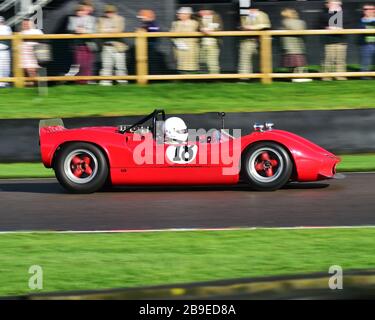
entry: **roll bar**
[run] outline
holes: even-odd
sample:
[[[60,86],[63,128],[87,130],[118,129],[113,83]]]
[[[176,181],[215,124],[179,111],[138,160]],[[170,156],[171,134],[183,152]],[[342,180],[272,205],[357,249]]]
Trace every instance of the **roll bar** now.
[[[165,111],[161,109],[155,109],[154,111],[145,117],[136,122],[136,123],[125,129],[120,129],[119,132],[123,134],[127,132],[129,132],[134,128],[140,125],[141,125],[151,119],[152,119],[152,127],[153,137],[157,136],[156,135],[156,125],[157,117],[160,113],[162,116],[162,120],[165,121]]]

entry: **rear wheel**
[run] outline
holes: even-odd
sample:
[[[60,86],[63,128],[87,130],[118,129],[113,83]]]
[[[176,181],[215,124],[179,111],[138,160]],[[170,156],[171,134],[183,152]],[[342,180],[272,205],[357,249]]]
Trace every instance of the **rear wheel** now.
[[[246,180],[255,190],[266,191],[271,191],[276,190],[284,186],[289,180],[291,176],[293,168],[293,164],[287,151],[281,146],[272,142],[262,142],[250,147],[243,156],[242,169],[243,174]]]
[[[109,171],[106,159],[102,151],[97,147],[88,143],[80,143],[78,142],[67,145],[60,150],[57,156],[54,166],[56,177],[64,188],[73,193],[90,193],[95,192],[102,188],[107,180]]]

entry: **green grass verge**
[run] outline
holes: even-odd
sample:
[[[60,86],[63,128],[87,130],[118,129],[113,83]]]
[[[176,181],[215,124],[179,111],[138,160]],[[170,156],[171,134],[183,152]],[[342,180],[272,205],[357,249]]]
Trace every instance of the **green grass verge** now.
[[[375,267],[375,229],[361,229],[299,230],[263,230],[174,232],[126,234],[6,234],[0,234],[0,295],[8,295],[29,293],[28,284],[29,277],[28,270],[31,265],[39,265],[43,268],[44,280],[44,292],[70,290],[114,288],[201,281],[243,277],[249,277],[326,272],[331,265],[340,265],[344,270],[355,269],[369,269]]]
[[[354,155],[347,155],[339,156],[342,158],[342,162],[340,163],[338,167],[338,171],[346,172],[351,171],[375,171],[375,154],[358,154]]]
[[[54,177],[54,171],[51,169],[47,169],[40,163],[0,163],[0,179],[15,178],[45,178]]]
[[[321,109],[375,108],[375,80],[364,81],[354,80],[337,82],[327,82],[315,81],[311,83],[275,83],[271,85],[264,85],[257,83],[242,84],[230,83],[156,83],[143,87],[133,84],[126,86],[102,87],[97,85],[85,86],[69,85],[50,87],[48,97],[38,96],[36,88],[16,89],[0,89],[0,118],[35,118],[58,117],[100,116],[145,114],[156,108],[164,108],[167,113],[195,113],[215,111],[236,112]]]
[[[54,173],[53,170],[44,168],[43,164],[37,163],[21,163],[1,164],[0,162],[0,178],[4,179],[9,178],[41,178],[54,177]],[[361,154],[357,155],[345,155],[341,156],[342,160],[337,170],[341,172],[356,171],[375,171],[375,154]]]

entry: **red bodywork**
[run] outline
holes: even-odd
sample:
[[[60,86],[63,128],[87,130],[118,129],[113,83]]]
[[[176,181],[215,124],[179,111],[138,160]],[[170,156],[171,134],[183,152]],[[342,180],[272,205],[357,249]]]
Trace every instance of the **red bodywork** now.
[[[322,180],[334,177],[336,166],[341,160],[331,153],[311,142],[292,133],[280,130],[270,130],[262,132],[256,132],[240,137],[240,152],[235,153],[233,139],[229,139],[223,142],[189,142],[192,144],[196,144],[198,148],[207,148],[208,157],[222,148],[228,148],[232,154],[238,154],[230,164],[222,160],[214,164],[209,161],[203,165],[196,162],[181,164],[173,163],[167,160],[164,164],[148,164],[138,165],[133,158],[133,152],[141,139],[136,139],[136,133],[130,133],[120,134],[117,127],[92,127],[76,129],[67,129],[62,126],[52,126],[40,128],[40,142],[42,161],[47,168],[53,167],[54,158],[60,147],[67,143],[74,142],[85,142],[95,144],[103,150],[108,160],[110,171],[110,177],[112,185],[145,185],[156,184],[160,185],[197,184],[237,184],[240,179],[240,157],[244,150],[255,143],[263,141],[272,141],[285,147],[289,152],[294,164],[294,172],[291,180],[301,182]],[[235,166],[236,170],[229,174],[223,174],[223,168]],[[161,152],[166,153],[163,147]],[[153,156],[156,157],[157,150]]]

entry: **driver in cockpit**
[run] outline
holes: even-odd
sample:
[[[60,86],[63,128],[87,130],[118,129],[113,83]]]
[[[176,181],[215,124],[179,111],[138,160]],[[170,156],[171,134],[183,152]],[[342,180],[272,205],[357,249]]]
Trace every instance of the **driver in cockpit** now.
[[[166,120],[164,124],[165,139],[165,143],[168,144],[177,144],[186,143],[188,139],[188,131],[187,127],[185,123],[181,118],[177,117],[171,117]]]
[[[172,117],[167,119],[164,123],[164,144],[183,144],[187,143],[189,136],[187,125],[185,123],[181,118],[177,117]],[[223,130],[220,131],[216,129],[212,129],[205,134],[201,136],[197,136],[197,140],[201,143],[205,143],[218,142],[227,140],[231,136]],[[192,138],[192,136],[189,137]]]

